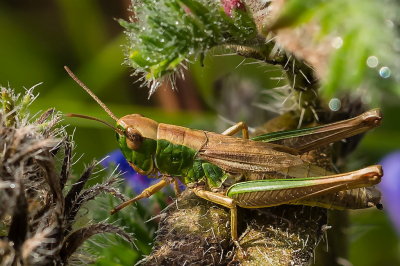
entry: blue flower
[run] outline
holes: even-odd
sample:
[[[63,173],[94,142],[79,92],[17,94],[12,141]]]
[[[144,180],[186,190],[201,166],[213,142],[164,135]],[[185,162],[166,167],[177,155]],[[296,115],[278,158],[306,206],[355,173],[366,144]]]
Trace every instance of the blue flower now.
[[[400,172],[400,150],[395,152],[391,153],[383,158],[380,163],[383,167],[384,175],[380,184],[379,183],[379,188],[382,193],[382,198],[383,204],[399,236],[400,236]]]
[[[146,176],[141,175],[136,172],[129,164],[119,149],[114,151],[108,155],[109,157],[105,159],[100,164],[105,167],[114,167],[119,165],[118,169],[122,172],[125,180],[134,193],[137,194],[141,193],[145,189],[154,183],[155,179],[151,179]]]
[[[115,167],[119,165],[118,169],[123,173],[123,176],[126,182],[135,194],[140,194],[143,190],[156,183],[160,180],[138,174],[129,164],[119,149],[109,154],[107,158],[102,161],[101,164],[104,167]],[[181,191],[183,191],[186,188],[179,181]]]

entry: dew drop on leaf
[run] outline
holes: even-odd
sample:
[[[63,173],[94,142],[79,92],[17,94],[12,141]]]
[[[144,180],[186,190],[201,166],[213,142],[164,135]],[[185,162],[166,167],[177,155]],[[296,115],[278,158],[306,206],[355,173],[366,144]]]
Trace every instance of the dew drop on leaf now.
[[[372,68],[376,67],[378,65],[379,61],[377,57],[375,56],[372,56],[368,57],[367,61],[367,65]]]
[[[339,110],[341,106],[341,102],[340,100],[336,98],[332,98],[329,103],[329,108],[333,111],[337,111]]]
[[[331,43],[331,44],[333,48],[338,49],[341,47],[342,47],[343,43],[343,42],[342,38],[338,37],[334,37]]]
[[[390,77],[391,73],[390,69],[387,67],[382,67],[379,71],[380,76],[384,78],[386,78]]]

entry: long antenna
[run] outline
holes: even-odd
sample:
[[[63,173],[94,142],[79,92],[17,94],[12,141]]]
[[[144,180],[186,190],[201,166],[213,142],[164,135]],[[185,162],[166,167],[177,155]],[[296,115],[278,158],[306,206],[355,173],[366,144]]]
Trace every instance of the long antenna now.
[[[78,114],[69,113],[65,115],[68,117],[76,117],[83,118],[100,122],[110,127],[115,130],[115,131],[121,135],[124,135],[124,133],[121,129],[117,128],[102,120],[97,118],[84,115]]]
[[[93,99],[116,121],[118,121],[118,119],[107,107],[86,85],[77,78],[67,66],[64,66],[65,69],[72,78],[89,94],[90,94]]]

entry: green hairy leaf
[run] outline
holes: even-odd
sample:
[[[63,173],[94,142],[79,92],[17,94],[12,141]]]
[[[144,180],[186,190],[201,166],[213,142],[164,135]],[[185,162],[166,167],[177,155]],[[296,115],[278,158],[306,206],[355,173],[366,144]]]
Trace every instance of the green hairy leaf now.
[[[160,84],[160,80],[165,76],[174,73],[185,61],[189,62],[209,51],[212,47],[225,44],[241,44],[257,36],[256,26],[250,14],[239,9],[234,9],[231,16],[226,14],[218,1],[169,0],[152,1],[145,0],[141,1],[134,1],[133,6],[135,15],[130,22],[120,21],[121,25],[125,27],[128,35],[129,43],[127,47],[127,63],[136,69],[136,73],[145,73],[145,83],[151,87],[151,95]]]

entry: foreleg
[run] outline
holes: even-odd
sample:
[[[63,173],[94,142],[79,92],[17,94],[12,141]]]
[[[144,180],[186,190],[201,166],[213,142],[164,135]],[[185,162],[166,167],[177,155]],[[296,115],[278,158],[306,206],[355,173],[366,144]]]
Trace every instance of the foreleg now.
[[[163,188],[171,183],[171,182],[170,178],[163,178],[160,182],[151,186],[144,190],[140,194],[133,198],[120,204],[110,211],[111,215],[115,214],[118,211],[135,202],[140,200],[144,198],[147,198],[151,196]]]

